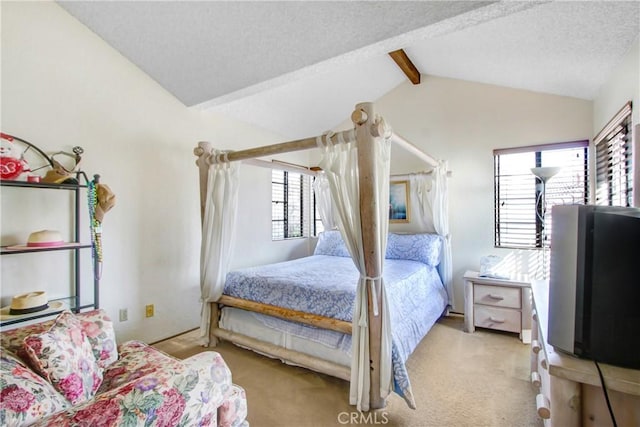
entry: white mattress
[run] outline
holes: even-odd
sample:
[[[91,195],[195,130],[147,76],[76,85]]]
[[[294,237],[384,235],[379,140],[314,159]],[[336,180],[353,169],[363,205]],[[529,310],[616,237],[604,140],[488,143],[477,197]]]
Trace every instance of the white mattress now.
[[[219,324],[221,328],[238,333],[291,350],[293,350],[333,362],[340,365],[349,367],[351,364],[351,355],[343,350],[326,345],[321,343],[308,340],[286,332],[270,328],[265,325],[251,312],[231,307],[224,307],[221,311],[221,316]]]

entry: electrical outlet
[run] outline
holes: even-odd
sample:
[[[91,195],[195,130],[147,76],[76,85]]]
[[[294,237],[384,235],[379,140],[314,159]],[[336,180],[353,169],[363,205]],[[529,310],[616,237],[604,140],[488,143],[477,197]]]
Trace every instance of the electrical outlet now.
[[[127,321],[128,319],[128,311],[125,307],[125,309],[120,309],[119,312],[119,321],[122,322]]]
[[[152,304],[150,304],[145,306],[145,313],[146,317],[153,317],[154,315],[154,305]]]

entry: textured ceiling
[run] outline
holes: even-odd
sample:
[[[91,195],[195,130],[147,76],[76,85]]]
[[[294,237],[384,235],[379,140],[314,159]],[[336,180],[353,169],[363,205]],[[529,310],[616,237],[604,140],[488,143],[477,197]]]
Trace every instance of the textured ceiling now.
[[[408,1],[262,2],[176,1],[172,2],[86,1],[60,1],[60,5],[153,78],[186,105],[220,112],[291,138],[313,136],[335,126],[348,117],[356,102],[376,100],[406,79],[386,53],[403,47],[422,73],[582,98],[591,99],[636,38],[640,28],[640,2],[591,1],[551,2]]]
[[[108,2],[74,2],[58,2],[71,13],[150,75],[187,105],[195,105],[284,74],[442,20],[485,5],[490,2],[295,2],[240,2],[198,1],[148,2],[142,1]]]
[[[415,60],[416,65],[431,74],[593,100],[601,86],[637,37],[640,29],[640,2],[592,2],[571,1],[548,3],[471,27],[440,37],[413,44],[406,50]]]

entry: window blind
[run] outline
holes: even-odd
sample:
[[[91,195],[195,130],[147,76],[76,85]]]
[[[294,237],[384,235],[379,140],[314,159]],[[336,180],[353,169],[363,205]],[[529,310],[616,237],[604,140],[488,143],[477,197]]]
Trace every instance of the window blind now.
[[[324,227],[320,213],[318,209],[318,205],[316,201],[316,196],[315,191],[312,190],[311,193],[312,193],[313,213],[313,218],[312,222],[313,228],[312,232],[313,236],[316,236],[323,231],[324,231]],[[315,181],[316,177],[313,177],[313,181]],[[313,184],[312,187],[313,189]]]
[[[310,231],[310,225],[312,213],[311,209],[312,205],[310,183],[309,177],[303,174],[274,169],[272,172],[272,240],[278,240],[308,236]]]
[[[594,140],[596,152],[596,204],[608,206],[633,206],[633,149],[631,133],[631,125],[632,109],[631,102],[628,102],[598,134]]]
[[[588,140],[562,143],[494,150],[494,234],[496,247],[523,248],[537,248],[548,246],[551,229],[551,209],[554,204],[586,204],[588,192]],[[542,206],[543,183],[532,174],[531,167],[561,166],[561,171],[546,183],[546,204]]]

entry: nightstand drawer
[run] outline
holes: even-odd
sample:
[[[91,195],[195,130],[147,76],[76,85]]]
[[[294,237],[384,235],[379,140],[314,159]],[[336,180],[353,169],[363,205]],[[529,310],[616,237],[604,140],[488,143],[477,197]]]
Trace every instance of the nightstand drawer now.
[[[521,313],[516,310],[479,305],[475,305],[474,310],[474,322],[475,326],[499,330],[514,332],[521,332]]]
[[[521,308],[521,292],[520,288],[474,284],[474,303],[500,307]]]

